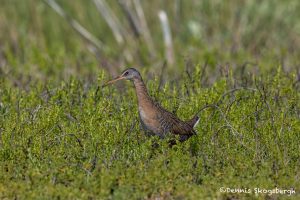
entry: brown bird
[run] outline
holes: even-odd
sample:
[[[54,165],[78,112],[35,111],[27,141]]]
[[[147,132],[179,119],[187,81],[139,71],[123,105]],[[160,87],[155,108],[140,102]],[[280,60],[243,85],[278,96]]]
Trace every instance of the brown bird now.
[[[109,81],[103,85],[103,87],[116,82],[123,79],[127,80],[131,80],[134,84],[138,101],[138,105],[139,115],[142,126],[146,132],[151,135],[156,135],[161,138],[165,138],[169,133],[174,134],[179,136],[179,141],[183,142],[192,136],[196,134],[195,130],[193,129],[197,124],[199,120],[197,114],[191,119],[187,121],[183,121],[179,119],[172,113],[168,111],[152,100],[147,91],[147,89],[140,74],[136,69],[132,68],[128,68],[119,76]]]

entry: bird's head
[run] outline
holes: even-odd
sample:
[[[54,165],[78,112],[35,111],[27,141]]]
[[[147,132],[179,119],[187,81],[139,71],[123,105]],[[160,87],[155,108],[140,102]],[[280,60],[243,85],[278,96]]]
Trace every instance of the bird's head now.
[[[132,68],[129,68],[125,70],[121,73],[121,75],[105,83],[103,86],[106,86],[114,83],[120,80],[124,80],[122,79],[128,80],[141,79],[141,75],[140,74],[136,69]]]

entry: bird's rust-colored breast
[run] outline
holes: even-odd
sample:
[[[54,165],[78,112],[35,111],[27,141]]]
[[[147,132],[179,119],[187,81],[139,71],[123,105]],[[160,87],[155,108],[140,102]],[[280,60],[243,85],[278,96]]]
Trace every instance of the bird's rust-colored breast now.
[[[148,105],[140,104],[139,107],[139,112],[140,118],[145,129],[156,134],[160,134],[161,133],[160,124],[158,120],[157,121],[158,115],[157,109],[152,106],[153,105]]]

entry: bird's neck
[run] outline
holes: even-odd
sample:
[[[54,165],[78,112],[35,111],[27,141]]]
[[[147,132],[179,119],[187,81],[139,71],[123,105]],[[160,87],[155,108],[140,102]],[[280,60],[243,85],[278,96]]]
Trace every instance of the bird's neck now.
[[[136,93],[138,101],[139,107],[141,104],[145,104],[152,103],[152,100],[147,91],[146,85],[144,83],[142,79],[143,78],[138,78],[140,79],[135,79],[133,80],[136,91]]]

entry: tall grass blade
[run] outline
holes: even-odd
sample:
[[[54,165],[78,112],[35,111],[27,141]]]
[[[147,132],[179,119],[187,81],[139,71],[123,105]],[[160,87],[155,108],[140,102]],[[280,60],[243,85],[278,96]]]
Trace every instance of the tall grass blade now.
[[[172,38],[169,24],[166,12],[162,10],[161,9],[158,14],[160,20],[163,33],[164,38],[165,50],[165,55],[168,65],[173,65],[174,63],[174,54],[173,49]]]
[[[149,50],[151,57],[156,57],[156,52],[152,38],[147,23],[144,13],[143,8],[142,8],[140,0],[133,0],[133,1],[137,15],[139,20],[139,24],[141,28],[141,33],[143,36],[146,44]]]
[[[97,48],[97,49],[105,52],[107,49],[103,43],[97,38],[95,37],[86,29],[78,22],[74,19],[68,16],[66,12],[65,12],[55,0],[44,0],[50,7],[68,22],[73,28],[76,31],[84,38]]]

